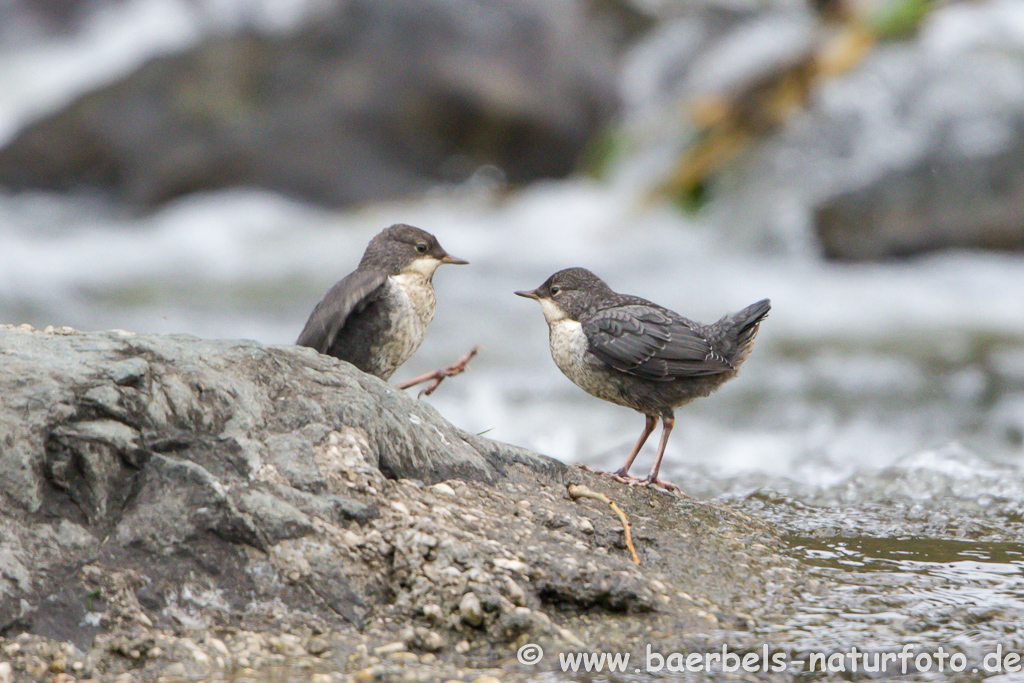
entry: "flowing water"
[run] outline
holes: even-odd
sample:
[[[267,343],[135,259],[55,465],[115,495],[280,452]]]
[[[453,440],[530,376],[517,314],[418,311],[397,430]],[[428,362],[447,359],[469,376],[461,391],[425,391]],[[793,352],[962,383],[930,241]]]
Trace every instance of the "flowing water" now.
[[[592,269],[619,291],[643,296],[706,322],[767,296],[774,307],[741,374],[717,393],[680,410],[661,474],[692,496],[719,499],[779,526],[793,552],[827,587],[787,623],[765,626],[745,635],[789,652],[897,651],[906,645],[964,653],[971,665],[960,675],[974,681],[992,674],[979,664],[1000,645],[1003,653],[1024,650],[1024,378],[1024,256],[986,253],[944,253],[894,263],[850,265],[825,263],[804,247],[766,250],[760,237],[644,201],[629,184],[581,179],[537,184],[509,195],[496,191],[486,170],[464,186],[450,187],[407,201],[334,212],[257,191],[227,191],[184,198],[146,217],[129,216],[100,199],[33,194],[0,197],[0,322],[254,339],[270,344],[291,344],[322,292],[354,267],[369,237],[391,222],[405,221],[433,231],[448,251],[472,262],[467,267],[445,267],[437,273],[438,313],[420,352],[395,375],[396,382],[447,364],[478,343],[484,347],[468,373],[447,381],[428,401],[457,426],[573,462],[617,468],[644,425],[642,416],[586,396],[560,374],[548,356],[546,326],[536,303],[513,296],[512,290],[534,288],[558,268],[579,265]],[[31,81],[29,69],[7,52],[0,78],[13,88],[0,122],[26,116],[28,95],[11,85]],[[652,462],[653,442],[633,465],[640,474]],[[936,671],[914,675],[942,679]]]

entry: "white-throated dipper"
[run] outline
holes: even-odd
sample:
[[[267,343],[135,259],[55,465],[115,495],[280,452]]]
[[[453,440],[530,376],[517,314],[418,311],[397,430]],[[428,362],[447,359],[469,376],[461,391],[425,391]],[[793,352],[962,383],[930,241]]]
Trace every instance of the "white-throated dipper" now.
[[[432,234],[413,226],[397,224],[386,228],[370,241],[357,268],[334,285],[313,310],[296,343],[349,362],[361,370],[386,380],[418,349],[435,311],[435,295],[431,279],[440,264],[468,264],[465,260],[448,255]],[[449,368],[427,377],[456,374]]]
[[[674,410],[698,397],[706,396],[737,374],[739,366],[748,358],[759,326],[771,309],[767,298],[709,325],[699,324],[640,297],[618,294],[592,272],[582,268],[569,268],[555,273],[536,290],[514,292],[539,302],[548,325],[551,356],[558,367],[570,380],[591,395],[635,410],[646,415],[645,427],[623,466],[613,476],[623,481],[655,484],[667,488],[675,487],[657,478],[665,448],[674,424]],[[663,431],[653,466],[647,478],[639,480],[628,475],[629,468],[660,418],[663,422]]]

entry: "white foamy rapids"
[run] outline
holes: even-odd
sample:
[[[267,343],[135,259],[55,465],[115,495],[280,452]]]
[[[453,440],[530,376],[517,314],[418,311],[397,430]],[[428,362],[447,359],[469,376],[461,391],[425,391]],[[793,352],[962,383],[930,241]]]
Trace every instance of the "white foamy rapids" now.
[[[680,409],[663,471],[667,477],[728,477],[753,472],[826,486],[863,468],[882,468],[905,454],[954,439],[978,420],[990,384],[986,368],[973,365],[980,344],[1019,344],[1024,332],[1017,292],[1024,291],[1021,257],[969,253],[935,256],[910,263],[839,266],[741,252],[717,239],[706,227],[664,207],[642,208],[592,180],[541,184],[503,200],[456,189],[416,200],[344,212],[326,211],[257,191],[219,192],[181,200],[144,219],[114,215],[102,205],[26,195],[0,201],[0,315],[7,322],[190,333],[208,337],[247,337],[270,343],[291,343],[313,306],[331,284],[355,267],[368,240],[385,225],[406,221],[434,232],[448,251],[471,261],[471,266],[442,268],[436,276],[439,310],[422,349],[398,374],[407,378],[451,362],[476,343],[485,347],[467,374],[449,381],[430,401],[461,427],[548,453],[566,461],[617,467],[642,429],[642,416],[585,395],[558,373],[547,352],[547,327],[537,306],[511,292],[536,286],[557,269],[578,265],[591,268],[619,291],[642,295],[698,320],[711,321],[767,295],[774,303],[751,358],[738,377],[713,396]],[[1022,356],[1005,352],[997,373],[1011,377]],[[1012,393],[994,409],[1012,427]],[[639,474],[651,464],[652,442],[635,465]],[[963,368],[936,375],[935,365]]]

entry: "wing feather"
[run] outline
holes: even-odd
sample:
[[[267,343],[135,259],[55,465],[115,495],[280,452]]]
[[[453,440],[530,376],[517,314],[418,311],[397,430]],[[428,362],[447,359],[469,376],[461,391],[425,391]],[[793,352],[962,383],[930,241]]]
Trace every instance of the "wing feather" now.
[[[321,353],[328,353],[336,337],[352,313],[362,310],[377,290],[381,288],[387,279],[387,273],[373,270],[356,270],[346,276],[331,288],[313,310],[296,344],[316,349]]]
[[[689,377],[722,373],[733,369],[733,365],[713,348],[711,341],[703,334],[702,327],[664,309],[652,305],[632,304],[601,310],[582,323],[592,353],[615,369],[647,379],[669,381],[682,377]]]

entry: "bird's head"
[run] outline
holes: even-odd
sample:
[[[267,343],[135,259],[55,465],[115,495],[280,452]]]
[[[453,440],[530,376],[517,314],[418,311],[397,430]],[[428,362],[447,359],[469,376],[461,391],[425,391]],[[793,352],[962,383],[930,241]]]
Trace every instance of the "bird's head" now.
[[[452,256],[445,251],[433,235],[421,229],[403,224],[396,224],[385,229],[371,240],[360,262],[360,266],[374,268],[395,275],[406,273],[416,273],[430,279],[440,264],[467,264],[468,261]]]
[[[537,300],[540,304],[546,320],[550,324],[563,320],[579,321],[589,313],[593,312],[607,295],[613,294],[610,288],[599,278],[587,269],[576,267],[556,272],[537,288],[530,291],[515,291],[516,295]]]

